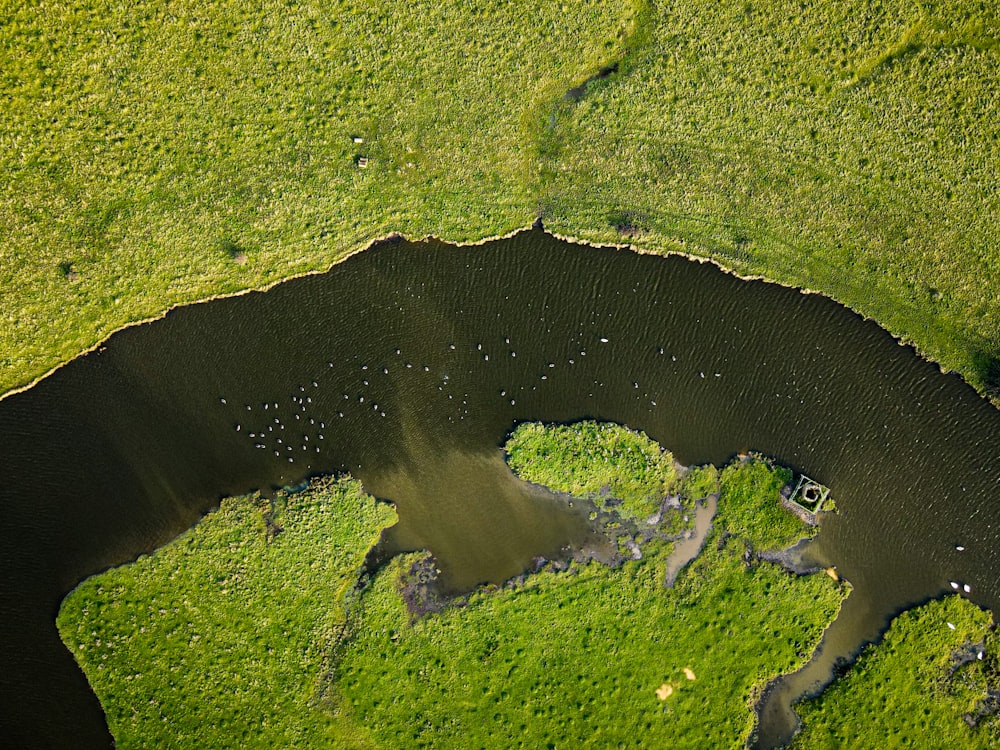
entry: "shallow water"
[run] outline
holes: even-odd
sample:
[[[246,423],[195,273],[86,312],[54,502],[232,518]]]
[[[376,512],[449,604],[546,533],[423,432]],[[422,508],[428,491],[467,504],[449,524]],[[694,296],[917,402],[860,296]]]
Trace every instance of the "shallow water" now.
[[[949,579],[971,583],[973,601],[995,609],[1000,600],[1000,414],[955,376],[945,376],[873,324],[825,298],[758,282],[743,282],[707,264],[570,245],[536,231],[481,246],[459,249],[439,243],[390,242],[347,260],[326,274],[291,281],[272,290],[183,308],[157,322],[118,333],[103,348],[66,366],[31,389],[0,401],[0,483],[5,522],[0,530],[1,723],[5,745],[109,747],[102,711],[53,627],[60,600],[81,578],[159,546],[191,525],[222,496],[296,482],[314,472],[351,471],[376,495],[399,502],[398,548],[429,547],[454,589],[506,577],[536,556],[587,537],[578,517],[528,495],[506,477],[498,448],[517,421],[608,420],[643,430],[686,464],[724,463],[736,454],[756,449],[832,488],[840,513],[827,519],[809,554],[823,565],[833,564],[855,586],[821,653],[804,672],[779,685],[762,711],[762,744],[772,744],[792,727],[786,699],[827,678],[834,658],[852,654],[898,611],[947,591]]]
[[[676,542],[666,561],[665,583],[668,587],[673,585],[681,570],[691,562],[699,555],[712,528],[712,521],[718,508],[718,496],[713,494],[697,504],[694,510],[694,526],[691,535]]]

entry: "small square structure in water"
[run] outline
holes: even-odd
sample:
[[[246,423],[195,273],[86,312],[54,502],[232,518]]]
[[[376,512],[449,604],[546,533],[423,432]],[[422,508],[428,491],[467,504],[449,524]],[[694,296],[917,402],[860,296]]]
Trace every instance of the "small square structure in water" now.
[[[830,492],[829,488],[805,475],[800,475],[793,491],[789,499],[792,504],[812,514],[825,510]]]

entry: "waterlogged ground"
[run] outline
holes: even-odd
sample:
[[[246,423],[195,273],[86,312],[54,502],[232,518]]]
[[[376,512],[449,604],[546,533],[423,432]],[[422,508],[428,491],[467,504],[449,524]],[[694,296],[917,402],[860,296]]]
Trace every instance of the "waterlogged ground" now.
[[[767,681],[804,663],[849,589],[823,574],[796,576],[758,558],[757,552],[781,549],[810,531],[779,505],[778,493],[789,475],[758,458],[686,471],[643,435],[608,425],[583,423],[567,427],[520,426],[507,445],[509,463],[524,479],[595,501],[601,512],[622,510],[622,528],[663,531],[638,535],[642,557],[611,568],[592,561],[549,566],[504,585],[479,589],[439,611],[415,616],[401,593],[422,553],[397,558],[375,575],[366,589],[354,587],[366,552],[395,515],[389,507],[374,503],[352,479],[320,479],[299,493],[232,498],[190,531],[154,554],[86,581],[65,600],[57,624],[98,694],[119,747],[410,747],[426,743],[438,747],[643,746],[742,746],[753,727],[752,705]],[[925,739],[945,720],[957,746],[977,747],[996,730],[986,721],[974,732],[960,717],[986,695],[993,652],[946,675],[953,650],[984,639],[988,618],[967,601],[953,597],[899,618],[885,641],[818,703],[805,706],[808,730],[796,741],[801,748],[838,745],[851,714],[877,746],[883,738]],[[690,525],[696,500],[717,492],[720,504],[706,547],[668,590],[663,579],[673,539]]]

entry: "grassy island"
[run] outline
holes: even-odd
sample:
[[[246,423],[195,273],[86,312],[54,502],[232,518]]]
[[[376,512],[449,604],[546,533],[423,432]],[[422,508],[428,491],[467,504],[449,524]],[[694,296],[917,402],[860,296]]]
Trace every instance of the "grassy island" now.
[[[614,425],[587,422],[569,426],[520,425],[506,445],[509,461],[521,477],[582,498],[595,493],[613,513],[659,498],[662,517],[638,521],[674,535],[646,540],[641,558],[612,569],[593,561],[551,565],[506,584],[481,588],[432,613],[409,612],[402,591],[424,554],[397,557],[365,584],[357,584],[364,555],[395,514],[373,502],[352,479],[318,479],[301,492],[230,499],[186,534],[152,555],[87,580],[66,599],[59,616],[59,629],[103,703],[119,747],[414,747],[620,746],[741,747],[753,726],[752,705],[769,680],[806,660],[849,589],[823,574],[795,576],[753,553],[781,549],[810,531],[779,504],[779,492],[791,475],[759,458],[738,459],[720,472],[710,466],[685,469],[642,434]],[[996,680],[995,637],[984,612],[957,596],[900,615],[881,645],[871,650],[821,698],[801,706],[806,729],[796,740],[796,748],[836,747],[861,736],[872,746],[918,745],[941,735],[956,747],[984,747],[997,736],[996,716],[984,715],[974,730],[961,717],[980,710]],[[663,572],[678,529],[687,528],[694,505],[707,495],[719,495],[718,511],[702,552],[668,589]],[[629,459],[617,463],[606,458],[623,452]]]
[[[398,590],[416,555],[395,560],[363,590],[353,588],[365,552],[393,516],[347,480],[321,480],[300,493],[233,498],[188,533],[154,554],[86,581],[67,599],[59,616],[60,630],[98,692],[120,747],[268,744],[400,747],[433,740],[435,746],[496,746],[499,737],[533,746],[558,738],[560,742],[646,742],[697,736],[732,745],[751,728],[750,700],[768,679],[802,662],[837,609],[843,592],[827,576],[794,577],[774,565],[747,561],[745,537],[762,549],[788,543],[789,520],[799,535],[805,528],[779,507],[777,491],[786,479],[762,461],[739,462],[720,473],[707,469],[678,476],[671,457],[643,435],[610,425],[586,423],[569,428],[522,425],[506,448],[525,478],[582,494],[595,487],[612,509],[677,493],[677,525],[660,518],[663,528],[682,527],[701,492],[722,493],[715,532],[699,557],[668,590],[662,580],[671,542],[654,539],[643,547],[643,557],[612,570],[594,562],[541,570],[516,583],[476,591],[437,613],[414,618]],[[753,513],[769,519],[763,533],[744,531]],[[623,451],[633,458],[617,465],[600,457]]]
[[[541,218],[552,231],[592,241],[627,243],[651,252],[680,251],[711,258],[740,272],[823,291],[876,320],[984,390],[1000,386],[1000,189],[994,175],[1000,159],[997,10],[978,0],[783,3],[738,0],[665,2],[587,0],[572,3],[462,2],[329,2],[309,5],[153,0],[138,7],[77,0],[50,6],[33,0],[8,7],[0,31],[0,238],[0,391],[23,385],[128,323],[160,314],[172,305],[267,285],[296,274],[320,270],[390,232],[468,241],[510,232]]]

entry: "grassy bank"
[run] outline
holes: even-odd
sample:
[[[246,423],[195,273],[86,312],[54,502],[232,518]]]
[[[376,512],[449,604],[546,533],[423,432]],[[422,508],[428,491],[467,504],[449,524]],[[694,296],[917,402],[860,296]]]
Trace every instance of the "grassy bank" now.
[[[23,384],[129,322],[157,314],[173,304],[250,288],[326,266],[389,231],[467,241],[528,225],[539,215],[557,232],[593,240],[629,242],[654,251],[677,249],[713,257],[740,271],[822,290],[876,319],[981,386],[1000,385],[1000,247],[1000,196],[993,172],[1000,158],[997,16],[991,6],[971,0],[798,3],[736,1],[541,3],[527,11],[520,3],[366,3],[285,4],[154,0],[139,7],[78,0],[52,7],[31,1],[7,8],[0,30],[0,238],[0,391]],[[581,87],[590,76],[617,62],[617,72]]]
[[[300,494],[277,494],[273,506],[258,497],[230,498],[192,530],[150,556],[85,581],[64,601],[57,622],[62,638],[71,649],[101,701],[119,748],[178,747],[201,748],[366,746],[364,730],[333,720],[320,691],[330,642],[338,638],[346,618],[345,605],[365,555],[383,528],[395,521],[392,510],[362,493],[358,482],[322,480]]]
[[[677,478],[671,457],[641,434],[586,422],[577,429],[523,425],[507,447],[512,461],[533,481],[546,471],[555,490],[594,486],[611,508],[673,489],[683,497],[678,516],[706,492],[721,492],[714,537],[670,590],[662,585],[669,544],[660,540],[643,545],[644,557],[613,570],[594,563],[542,571],[517,584],[475,592],[458,606],[413,621],[398,590],[400,575],[409,569],[411,558],[396,560],[345,611],[345,598],[366,550],[393,514],[361,494],[356,482],[326,480],[294,495],[279,494],[272,507],[260,498],[234,498],[177,541],[139,561],[88,580],[65,600],[57,624],[102,701],[119,747],[353,746],[408,747],[423,741],[440,746],[540,746],[548,742],[647,745],[708,739],[731,746],[751,728],[750,700],[768,679],[806,659],[844,593],[827,576],[794,577],[775,566],[746,558],[747,540],[757,549],[778,547],[805,530],[777,504],[777,492],[787,478],[761,461],[737,462],[720,473],[706,467]],[[586,459],[624,450],[633,454],[629,466]],[[757,529],[750,515],[766,520]]]
[[[981,718],[976,728],[969,728],[962,715],[976,716],[991,690],[995,692],[1000,684],[996,653],[996,633],[989,628],[991,616],[956,595],[901,614],[893,623],[880,646],[867,649],[853,668],[818,699],[796,707],[804,723],[804,730],[793,745],[798,748],[877,747],[939,747],[975,749],[997,747],[1000,742],[1000,720],[996,714]],[[977,658],[980,651],[985,651],[982,661]]]

